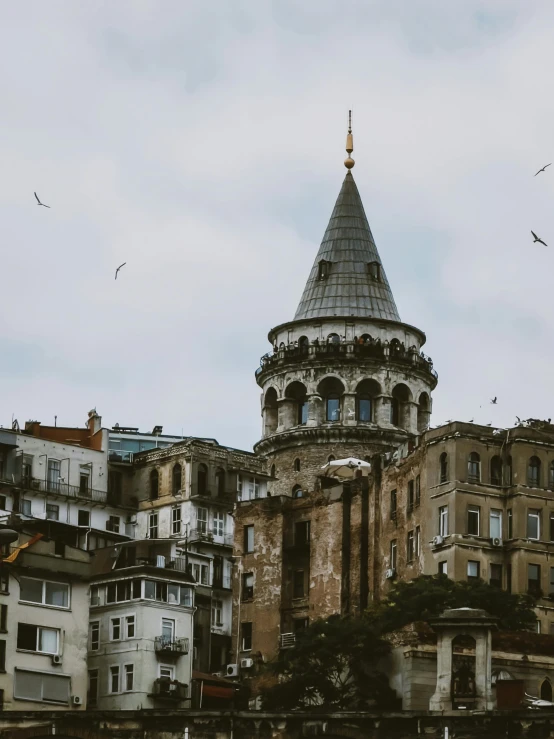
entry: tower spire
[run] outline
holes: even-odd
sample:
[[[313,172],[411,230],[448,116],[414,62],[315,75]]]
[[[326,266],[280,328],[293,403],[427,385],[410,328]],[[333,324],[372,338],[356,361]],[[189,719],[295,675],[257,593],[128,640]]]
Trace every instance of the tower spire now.
[[[352,154],[353,150],[353,146],[352,121],[352,112],[353,111],[349,110],[349,121],[347,137],[346,142],[346,149],[348,156],[344,163],[346,168],[350,170],[355,166],[355,162],[350,155]]]

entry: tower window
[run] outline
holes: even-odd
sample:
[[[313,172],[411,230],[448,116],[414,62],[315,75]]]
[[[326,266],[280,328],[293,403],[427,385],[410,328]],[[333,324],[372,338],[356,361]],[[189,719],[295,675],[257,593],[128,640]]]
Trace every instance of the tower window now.
[[[294,462],[294,470],[297,472],[299,472],[301,467],[301,463],[299,458],[296,458]]]
[[[318,280],[326,280],[329,275],[331,267],[332,262],[325,260],[321,260],[318,265]]]
[[[381,266],[379,262],[372,262],[367,264],[369,276],[371,277],[371,279],[377,282],[381,282]]]

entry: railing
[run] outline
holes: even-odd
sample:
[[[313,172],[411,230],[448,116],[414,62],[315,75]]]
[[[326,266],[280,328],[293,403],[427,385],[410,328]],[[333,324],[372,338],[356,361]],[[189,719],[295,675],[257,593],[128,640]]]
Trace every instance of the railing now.
[[[187,699],[187,685],[176,680],[173,680],[169,678],[162,677],[155,680],[153,686],[153,691],[152,695],[155,697],[179,701]]]
[[[214,578],[212,583],[212,587],[216,589],[231,589],[232,583],[231,576],[225,575],[220,578]]]
[[[189,531],[188,537],[189,541],[194,542],[203,541],[207,543],[228,546],[233,546],[233,534],[216,534],[213,529],[200,529],[196,528]]]
[[[154,642],[154,646],[155,652],[164,654],[162,655],[173,654],[181,655],[189,653],[189,638],[181,638],[173,639],[162,636],[156,636]]]
[[[162,555],[151,557],[145,557],[137,556],[135,561],[136,563],[134,566],[141,566],[139,565],[157,567],[163,569],[167,569],[176,570],[180,572],[187,572],[186,557],[169,558]],[[133,566],[126,563],[125,567]]]
[[[296,633],[285,633],[280,635],[280,649],[287,649],[291,648],[295,646],[296,638]]]
[[[114,462],[133,463],[133,452],[120,450],[108,450],[108,459],[110,462]]]
[[[22,477],[14,483],[26,489],[44,493],[72,498],[80,498],[90,500],[97,502],[106,503],[108,499],[108,493],[105,491],[101,491],[93,489],[83,489],[78,486],[72,485],[62,482],[57,482],[27,477]]]

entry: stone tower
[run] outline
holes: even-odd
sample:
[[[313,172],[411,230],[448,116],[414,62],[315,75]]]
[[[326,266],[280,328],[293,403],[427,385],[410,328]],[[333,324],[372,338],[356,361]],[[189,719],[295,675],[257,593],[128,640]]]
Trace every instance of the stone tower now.
[[[401,321],[352,173],[352,134],[349,126],[345,166],[348,170],[293,320],[273,328],[267,336],[274,349],[263,357],[255,376],[262,390],[262,438],[255,447],[256,452],[265,455],[277,480],[273,488],[274,494],[301,496],[301,491],[313,488],[315,478],[329,459],[353,456],[363,459],[376,452],[394,448],[427,429],[431,408],[431,391],[436,387],[437,377],[430,361],[420,352],[426,338],[422,331]]]

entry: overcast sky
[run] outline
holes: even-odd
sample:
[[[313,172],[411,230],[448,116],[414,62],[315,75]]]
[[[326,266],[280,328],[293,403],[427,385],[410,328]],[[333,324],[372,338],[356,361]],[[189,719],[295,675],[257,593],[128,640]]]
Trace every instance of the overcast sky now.
[[[1,2],[0,80],[0,424],[36,419],[46,424],[83,425],[89,408],[96,407],[106,425],[164,426],[164,433],[213,436],[224,444],[249,449],[260,436],[259,390],[253,378],[272,326],[292,319],[342,182],[347,110],[353,106],[356,167],[353,172],[403,321],[422,328],[440,380],[434,395],[433,424],[454,418],[506,426],[519,417],[554,417],[552,382],[554,359],[554,166],[535,178],[533,172],[554,159],[554,4],[549,0],[197,0],[86,0]],[[553,246],[532,245],[531,228]],[[35,205],[34,190],[51,209]],[[114,268],[126,260],[116,282]]]

